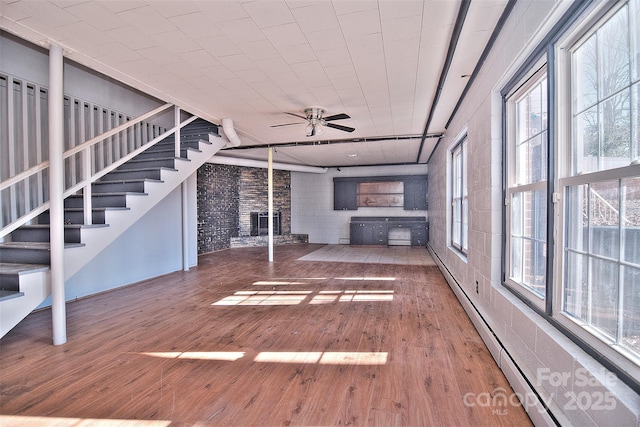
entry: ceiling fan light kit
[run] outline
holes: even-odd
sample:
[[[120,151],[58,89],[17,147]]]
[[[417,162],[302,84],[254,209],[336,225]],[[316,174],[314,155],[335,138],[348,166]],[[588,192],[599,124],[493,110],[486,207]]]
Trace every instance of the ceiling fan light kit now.
[[[330,122],[337,120],[348,119],[351,117],[345,113],[341,113],[325,117],[326,109],[318,106],[314,106],[312,107],[308,107],[302,110],[305,115],[304,117],[300,115],[286,112],[286,114],[301,118],[306,121],[305,131],[307,137],[317,136],[323,133],[322,127],[327,127],[346,132],[353,132],[356,128],[335,124]],[[270,126],[273,127],[279,127],[305,123],[305,122],[299,122]]]

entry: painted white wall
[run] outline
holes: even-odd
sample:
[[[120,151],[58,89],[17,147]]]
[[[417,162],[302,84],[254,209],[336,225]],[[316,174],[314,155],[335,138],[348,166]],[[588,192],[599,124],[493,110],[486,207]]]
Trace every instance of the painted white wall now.
[[[501,284],[502,240],[502,145],[501,132],[502,108],[499,92],[502,85],[546,32],[543,28],[559,19],[561,9],[569,3],[539,0],[518,2],[477,78],[429,162],[429,192],[430,248],[442,264],[444,274],[487,343],[492,354],[517,392],[528,399],[532,397],[528,382],[550,406],[555,417],[563,425],[626,425],[637,426],[640,418],[640,397],[620,381],[608,381],[604,367],[588,355],[544,319],[528,307]],[[466,127],[468,131],[469,249],[466,261],[449,247],[446,229],[448,215],[447,198],[448,158],[456,137]],[[614,398],[616,407],[606,409],[594,404],[582,409],[571,402],[571,393],[580,394],[584,399]],[[569,376],[564,386],[554,387],[539,375],[546,373]],[[547,423],[535,406],[525,406],[535,423]],[[576,377],[580,372],[592,382],[579,387]],[[522,380],[519,372],[524,373],[527,381]]]
[[[67,301],[73,300],[120,287],[161,275],[177,271],[182,269],[182,225],[181,188],[178,187],[149,212],[65,283]],[[190,267],[197,265],[197,220],[195,174],[187,180],[188,193],[189,255]],[[51,302],[49,297],[39,307],[49,307]]]
[[[64,93],[73,97],[94,103],[135,117],[151,110],[161,104],[157,99],[142,94],[115,81],[99,75],[65,58],[64,65]],[[48,51],[16,39],[4,32],[0,32],[0,71],[43,86],[48,87]]]
[[[326,174],[319,174],[296,172],[291,172],[291,225],[293,234],[308,234],[310,243],[339,244],[349,244],[349,224],[351,216],[427,216],[427,211],[406,211],[401,208],[383,207],[379,208],[367,207],[351,211],[333,210],[333,177],[355,177],[378,176],[409,175],[427,174],[427,165],[404,165],[402,166],[356,167],[342,167],[340,171],[332,167]]]

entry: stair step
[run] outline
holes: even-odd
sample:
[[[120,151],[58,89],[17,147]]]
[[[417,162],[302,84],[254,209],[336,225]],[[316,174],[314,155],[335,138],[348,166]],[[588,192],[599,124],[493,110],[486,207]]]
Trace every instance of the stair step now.
[[[164,167],[168,168],[175,169],[176,161],[191,161],[185,158],[179,157],[167,157],[169,158],[151,159],[145,159],[137,160],[135,158],[122,165],[117,169],[124,170],[145,168],[160,167]]]
[[[84,224],[84,208],[65,208],[64,213],[64,218],[65,224]],[[106,224],[105,218],[107,211],[122,210],[129,210],[125,207],[107,207],[103,208],[92,208],[92,224]],[[38,216],[38,224],[50,224],[49,210]]]
[[[0,301],[4,301],[7,300],[24,296],[24,293],[19,291],[15,291],[3,290],[0,289]]]
[[[0,290],[11,292],[20,292],[20,275],[25,274],[46,271],[50,269],[49,265],[39,264],[8,263],[7,263],[0,263]]]
[[[97,181],[92,184],[92,190],[94,193],[115,192],[132,192],[145,193],[145,184],[149,182],[155,182],[162,183],[162,180],[144,179],[118,180],[105,180],[103,176],[102,180]]]
[[[47,242],[7,242],[0,244],[0,263],[15,263],[38,264],[50,264],[50,244]],[[66,243],[65,248],[81,247],[85,245],[80,243]]]
[[[158,168],[147,168],[135,169],[123,170],[117,169],[107,174],[104,178],[108,180],[116,180],[145,179],[149,179],[160,180],[162,176],[162,171],[170,171],[174,172],[178,170],[171,168],[162,167]]]
[[[36,224],[34,225],[26,225],[19,228],[12,232],[11,235],[13,241],[28,242],[50,242],[50,224]],[[81,230],[91,228],[105,227],[109,225],[101,224],[94,224],[90,225],[78,224],[66,224],[64,227],[64,232],[65,242],[72,243],[81,243]]]
[[[173,148],[161,147],[154,150],[152,146],[152,148],[136,156],[134,160],[150,159],[165,158],[170,157],[174,154],[175,150]],[[180,157],[187,158],[189,151],[201,152],[202,151],[196,148],[186,147],[188,148],[181,148],[180,153]]]
[[[126,199],[127,195],[147,195],[147,193],[117,192],[112,192],[108,193],[100,193],[92,194],[92,204],[93,208],[109,208],[126,207]],[[84,203],[82,195],[73,195],[65,199],[65,208],[82,208]]]
[[[184,141],[184,138],[181,138],[181,148],[190,148],[199,149],[201,144],[209,145],[213,144],[209,140],[201,139],[189,141]],[[161,141],[157,143],[152,147],[146,151],[155,150],[167,149],[169,146],[175,150],[175,142],[172,137],[171,141],[166,139]]]

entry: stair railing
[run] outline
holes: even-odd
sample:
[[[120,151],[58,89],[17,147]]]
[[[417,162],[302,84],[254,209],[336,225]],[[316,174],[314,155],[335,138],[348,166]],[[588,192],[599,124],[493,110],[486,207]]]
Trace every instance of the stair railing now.
[[[81,191],[83,196],[83,205],[85,224],[92,224],[92,217],[91,184],[105,175],[172,134],[176,134],[175,143],[175,152],[178,157],[180,153],[180,129],[190,123],[196,120],[198,116],[191,116],[184,121],[180,121],[181,109],[173,104],[167,103],[136,118],[128,121],[68,150],[64,154],[65,164],[75,156],[80,156],[82,168],[82,179],[76,183],[67,188],[64,194],[65,198]],[[138,147],[114,160],[110,164],[100,166],[99,156],[104,153],[104,142],[114,137],[119,141],[126,138],[132,132],[150,139]],[[28,189],[28,180],[42,172],[48,170],[50,161],[46,160],[0,183],[0,191],[23,184]],[[50,208],[48,199],[7,225],[0,230],[0,240],[19,227],[28,223]],[[157,130],[149,131],[148,127],[142,126],[149,120],[167,111],[174,106],[174,126],[158,135],[154,134]],[[146,129],[148,135],[144,135]],[[107,148],[114,145],[106,145]]]

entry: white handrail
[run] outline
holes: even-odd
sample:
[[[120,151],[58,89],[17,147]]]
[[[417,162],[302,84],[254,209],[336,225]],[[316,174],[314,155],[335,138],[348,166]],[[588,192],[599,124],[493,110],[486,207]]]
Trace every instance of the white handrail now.
[[[85,224],[91,224],[91,184],[97,180],[151,147],[172,134],[178,133],[181,128],[196,120],[198,116],[192,116],[179,123],[175,123],[174,127],[164,132],[122,157],[89,176],[85,175],[84,179],[67,189],[64,193],[65,198],[83,189],[85,216]],[[97,144],[110,137],[128,129],[172,107],[179,109],[172,104],[165,104],[134,119],[128,121],[68,150],[62,156],[66,159],[78,153],[84,152],[84,160],[87,164],[91,157],[91,149]],[[47,201],[11,222],[0,230],[0,238],[4,237],[21,226],[27,223],[49,208],[49,202]],[[0,183],[0,191],[27,179],[36,174],[48,168],[49,162],[45,161],[23,172]],[[176,152],[179,153],[179,139],[175,138]],[[92,168],[85,166],[85,173]],[[179,112],[174,117],[179,120]]]
[[[128,121],[93,138],[66,151],[64,154],[65,159],[84,150],[84,149],[94,145],[99,142],[103,141],[105,139],[131,127],[147,119],[156,115],[173,106],[173,104],[168,103],[159,107],[132,120]]]

